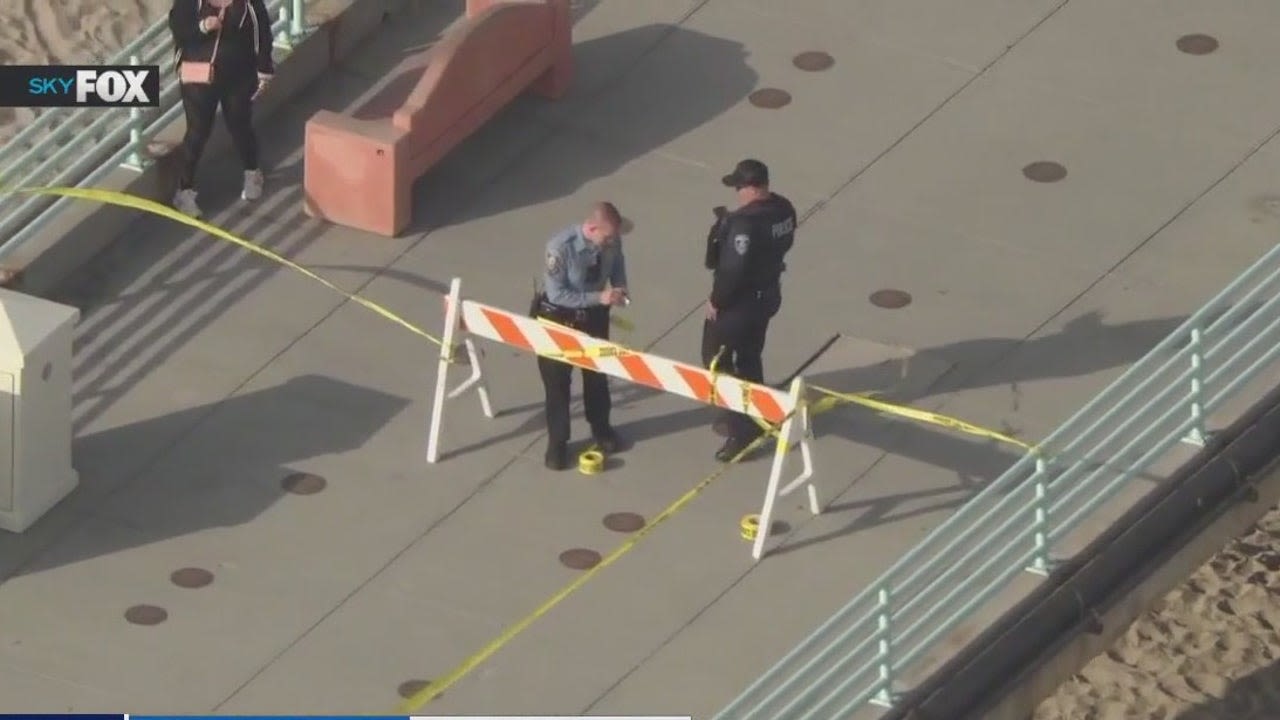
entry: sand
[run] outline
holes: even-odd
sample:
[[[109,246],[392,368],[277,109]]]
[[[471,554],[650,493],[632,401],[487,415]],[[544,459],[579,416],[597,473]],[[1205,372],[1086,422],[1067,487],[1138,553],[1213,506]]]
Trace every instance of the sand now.
[[[1280,631],[1280,509],[1273,509],[1253,529],[1232,542],[1135,622],[1112,648],[1092,661],[1037,709],[1032,720],[1274,720],[1280,718]]]
[[[173,0],[0,0],[0,64],[76,64],[106,61],[150,25],[165,16]],[[0,108],[0,143],[6,141],[35,118],[35,112],[27,109]]]

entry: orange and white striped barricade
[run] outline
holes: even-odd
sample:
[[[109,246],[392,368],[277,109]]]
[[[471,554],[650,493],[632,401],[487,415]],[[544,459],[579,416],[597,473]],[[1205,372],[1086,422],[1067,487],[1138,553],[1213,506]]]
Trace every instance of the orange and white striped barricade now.
[[[706,404],[744,414],[769,425],[778,437],[752,555],[757,561],[762,555],[776,501],[803,485],[807,486],[811,512],[820,513],[816,489],[811,481],[813,473],[812,442],[809,413],[804,400],[806,383],[798,376],[786,392],[761,384],[747,382],[696,366],[628,348],[546,320],[459,298],[460,279],[453,279],[447,305],[440,369],[441,378],[446,372],[453,333],[461,328],[469,335],[485,339]],[[438,379],[432,422],[429,460],[434,461],[446,383]],[[799,442],[803,468],[797,477],[782,486],[789,449]],[[473,376],[447,397],[452,398],[479,381],[478,363],[473,361]],[[469,353],[475,354],[467,339]]]
[[[439,442],[445,400],[456,398],[472,388],[477,389],[483,413],[491,420],[495,417],[483,373],[480,354],[471,338],[464,336],[462,344],[465,348],[471,373],[469,377],[452,390],[448,390],[448,369],[457,357],[457,343],[455,338],[460,328],[461,300],[461,279],[455,278],[451,282],[449,295],[445,298],[445,321],[441,338],[440,355],[428,437],[427,459],[430,464],[438,462]]]

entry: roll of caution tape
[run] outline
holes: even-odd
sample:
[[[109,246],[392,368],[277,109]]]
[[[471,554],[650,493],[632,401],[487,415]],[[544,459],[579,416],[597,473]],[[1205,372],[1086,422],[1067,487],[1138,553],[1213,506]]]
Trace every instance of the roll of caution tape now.
[[[579,459],[578,466],[579,472],[585,475],[595,475],[601,473],[604,468],[605,458],[603,453],[597,450],[587,450],[579,455]]]
[[[751,541],[755,541],[759,529],[760,517],[754,514],[750,514],[743,517],[740,522],[740,532],[741,536],[744,540]]]

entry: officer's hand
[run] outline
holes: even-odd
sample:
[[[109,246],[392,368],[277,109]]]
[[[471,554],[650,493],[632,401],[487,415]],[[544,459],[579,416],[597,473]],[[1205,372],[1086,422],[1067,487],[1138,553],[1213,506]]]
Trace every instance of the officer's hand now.
[[[611,288],[604,291],[600,294],[600,301],[602,305],[614,305],[622,303],[623,292],[616,288]]]
[[[713,306],[709,300],[706,305],[706,319],[714,321],[717,317],[717,310],[714,305]]]

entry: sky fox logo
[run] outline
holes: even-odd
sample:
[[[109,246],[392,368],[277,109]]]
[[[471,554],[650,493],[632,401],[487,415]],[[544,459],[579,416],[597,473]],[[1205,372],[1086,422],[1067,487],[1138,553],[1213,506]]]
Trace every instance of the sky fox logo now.
[[[119,107],[134,108],[155,107],[159,106],[160,84],[160,70],[158,66],[0,66],[0,89],[3,93],[4,104],[34,107]]]

